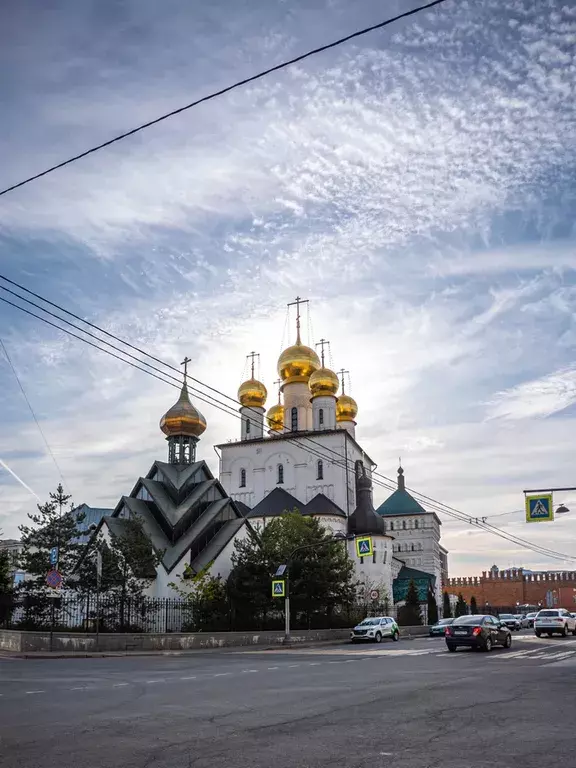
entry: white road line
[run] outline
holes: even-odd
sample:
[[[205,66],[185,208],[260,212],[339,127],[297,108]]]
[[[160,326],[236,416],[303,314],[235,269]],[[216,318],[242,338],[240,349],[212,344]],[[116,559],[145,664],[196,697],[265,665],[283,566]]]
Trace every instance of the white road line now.
[[[113,685],[114,688],[119,687],[124,687],[130,685],[127,683],[118,683]]]
[[[276,666],[272,666],[274,667],[269,667],[266,669],[271,670],[276,670],[280,667]]]
[[[69,690],[87,690],[89,689],[85,686],[80,686],[78,687],[74,687]]]
[[[212,676],[216,677],[227,676],[228,676],[232,674],[233,673],[228,672],[226,673],[218,673]]]
[[[288,665],[289,668],[296,668],[302,666],[299,664],[291,664],[293,665]]]
[[[46,691],[44,690],[33,690],[32,691],[28,691],[24,692],[28,695],[29,694],[36,694],[43,693]]]
[[[321,662],[316,662],[312,663],[309,663],[309,666],[319,666],[323,663]],[[277,670],[277,667],[276,668]]]
[[[180,680],[189,680],[196,679],[196,676],[188,676],[184,677],[180,677]]]
[[[157,680],[150,680],[146,681],[146,684],[152,684],[161,683],[165,682],[165,679],[161,679]]]
[[[249,669],[245,670],[242,670],[243,673],[256,673],[259,671],[256,669]]]
[[[344,662],[341,661],[329,661],[328,664],[340,664]]]
[[[564,657],[572,656],[574,652],[573,651],[570,651],[566,652],[562,652],[550,654],[546,654],[546,658],[550,660],[555,659],[566,658]]]

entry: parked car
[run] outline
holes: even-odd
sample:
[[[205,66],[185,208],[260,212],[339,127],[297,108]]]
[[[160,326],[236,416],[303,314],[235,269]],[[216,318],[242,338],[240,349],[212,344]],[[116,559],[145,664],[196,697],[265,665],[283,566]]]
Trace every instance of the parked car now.
[[[576,636],[576,619],[566,609],[559,609],[543,609],[539,611],[534,621],[534,628],[536,636],[539,637],[543,634],[550,636],[553,634],[560,634],[565,637],[570,632]]]
[[[528,620],[526,616],[522,614],[515,614],[514,616],[520,623],[521,629],[528,628],[529,624]]]
[[[445,631],[446,627],[450,625],[454,622],[453,618],[440,619],[436,624],[429,626],[429,637],[441,637],[445,636]]]
[[[399,628],[395,619],[388,617],[368,617],[352,629],[350,638],[352,643],[360,641],[372,641],[380,643],[384,637],[391,637],[393,641],[398,641],[399,637]]]
[[[460,646],[472,647],[478,650],[489,651],[496,645],[501,645],[506,648],[511,648],[512,638],[511,632],[507,625],[491,615],[471,615],[458,617],[445,631],[445,639],[448,650],[453,652]]]
[[[534,622],[536,615],[537,617],[537,612],[530,612],[525,617],[528,623],[528,628],[533,628],[534,626]]]
[[[508,628],[514,631],[520,631],[521,627],[520,621],[512,614],[501,614],[498,616],[498,620],[506,624]]]

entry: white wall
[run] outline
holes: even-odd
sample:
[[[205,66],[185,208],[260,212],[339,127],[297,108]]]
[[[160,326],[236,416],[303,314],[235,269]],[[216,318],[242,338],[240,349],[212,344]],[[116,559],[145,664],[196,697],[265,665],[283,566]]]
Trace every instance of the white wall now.
[[[392,588],[393,577],[392,572],[392,562],[393,558],[392,545],[393,541],[391,537],[387,536],[372,535],[375,557],[357,558],[354,541],[348,542],[348,552],[354,563],[356,576],[361,583],[369,585],[380,584],[386,589],[390,603],[393,601]]]

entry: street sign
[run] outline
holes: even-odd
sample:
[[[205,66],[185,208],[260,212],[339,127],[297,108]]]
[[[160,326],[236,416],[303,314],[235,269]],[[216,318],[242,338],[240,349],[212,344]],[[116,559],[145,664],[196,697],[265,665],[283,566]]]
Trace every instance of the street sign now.
[[[276,578],[277,577],[283,576],[287,568],[287,564],[284,564],[279,566],[275,574]]]
[[[370,599],[373,601],[377,601],[379,598],[379,591],[375,589],[374,589],[370,591]]]
[[[285,580],[272,580],[272,596],[278,598],[286,598],[285,584]]]
[[[50,565],[55,566],[57,565],[58,561],[59,554],[59,550],[57,546],[50,548]]]
[[[548,522],[554,520],[554,514],[552,500],[552,494],[546,494],[542,495],[526,496],[525,504],[526,514],[526,522]]]
[[[46,582],[48,586],[54,589],[60,589],[62,582],[62,577],[59,571],[55,569],[51,569],[46,576]]]
[[[372,538],[369,536],[365,536],[356,538],[356,552],[358,557],[372,556],[374,551],[373,548]]]

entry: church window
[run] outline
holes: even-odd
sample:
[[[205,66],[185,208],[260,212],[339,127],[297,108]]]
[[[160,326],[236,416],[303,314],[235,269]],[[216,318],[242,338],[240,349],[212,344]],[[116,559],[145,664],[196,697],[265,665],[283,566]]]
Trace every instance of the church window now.
[[[413,543],[411,546],[411,551],[415,551],[415,546]]]
[[[319,425],[323,425],[324,423],[324,412],[323,408],[320,408],[319,411]]]
[[[317,479],[322,481],[323,477],[323,461],[318,459],[317,464]]]
[[[392,520],[390,523],[390,531],[394,531],[394,523]]]
[[[284,470],[283,463],[282,465],[281,463],[277,465],[277,484],[283,484],[284,482]]]
[[[246,487],[246,471],[243,467],[241,470],[240,468],[240,479],[239,486],[242,487]]]
[[[291,410],[291,430],[294,431],[298,431],[298,412],[297,407],[292,407]]]
[[[420,521],[416,520],[414,522],[414,528],[417,529],[419,528],[419,522]]]
[[[251,430],[251,422],[249,418],[246,421],[246,433],[247,435],[250,434]]]
[[[407,526],[407,524],[405,520],[403,522],[403,529],[406,530]]]

